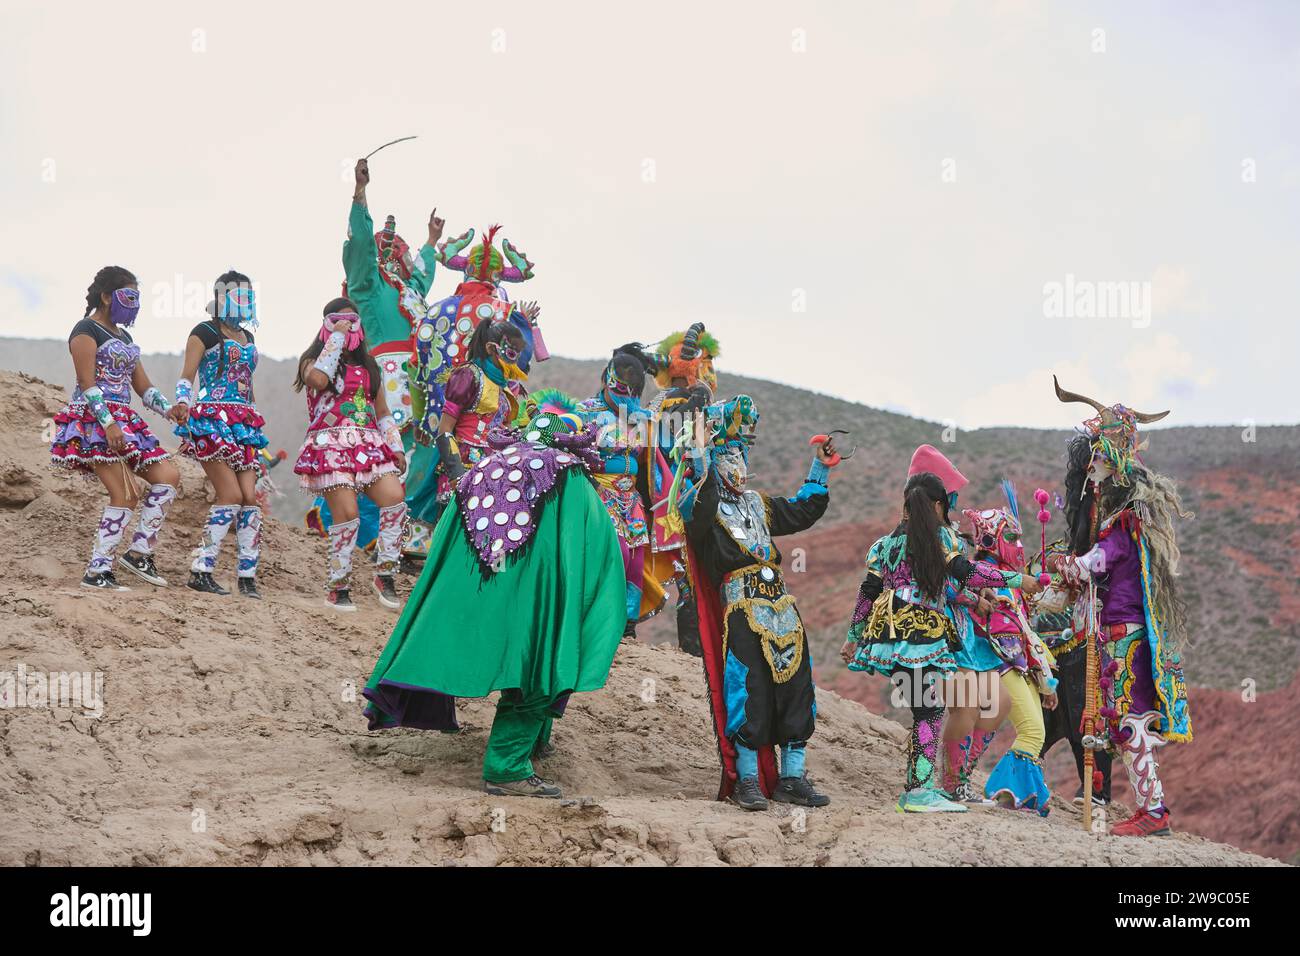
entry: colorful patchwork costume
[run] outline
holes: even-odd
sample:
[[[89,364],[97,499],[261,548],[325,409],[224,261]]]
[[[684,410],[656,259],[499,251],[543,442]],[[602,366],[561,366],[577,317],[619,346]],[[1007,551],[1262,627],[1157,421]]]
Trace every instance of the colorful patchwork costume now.
[[[422,573],[364,691],[371,729],[398,726],[437,730],[456,729],[454,698],[501,692],[486,749],[483,771],[486,790],[494,794],[559,797],[559,788],[538,778],[532,760],[546,752],[552,719],[561,715],[571,693],[599,689],[605,682],[625,623],[623,576],[616,537],[587,473],[600,467],[591,432],[571,433],[572,417],[542,408],[525,429],[525,438],[498,433],[490,436],[492,450],[467,471],[455,490],[457,507],[446,509],[438,523]]]
[[[926,593],[912,571],[908,547],[909,522],[905,517],[892,533],[876,541],[867,552],[866,571],[846,639],[857,646],[848,668],[890,677],[912,710],[913,724],[909,741],[905,788],[897,808],[900,812],[965,811],[965,806],[949,801],[937,788],[934,772],[938,762],[944,711],[938,680],[957,671],[956,653],[963,647],[945,585],[936,596]],[[969,561],[963,554],[958,537],[949,525],[946,509],[951,496],[940,477],[932,472],[919,472],[909,477],[907,489],[924,494],[925,502],[943,504],[944,519],[936,531],[946,573],[954,591],[1020,586],[1022,576]]]
[[[1083,553],[1056,557],[1048,565],[1062,574],[1065,585],[1087,591],[1083,599],[1091,605],[1090,618],[1097,620],[1108,660],[1100,679],[1109,745],[1121,755],[1138,807],[1134,816],[1112,828],[1113,835],[1159,836],[1170,832],[1170,817],[1158,771],[1156,749],[1169,742],[1190,742],[1192,731],[1180,652],[1186,631],[1185,611],[1177,594],[1178,551],[1174,528],[1175,519],[1185,516],[1173,482],[1147,468],[1137,455],[1143,447],[1136,426],[1164,418],[1169,412],[1147,415],[1119,405],[1107,406],[1086,397],[1063,390],[1055,385],[1060,401],[1089,403],[1099,414],[1085,423],[1075,442],[1088,445],[1091,455],[1084,510],[1095,533],[1095,543]],[[1086,540],[1074,548],[1083,550]]]
[[[434,253],[438,261],[464,275],[451,296],[430,305],[414,330],[415,367],[412,392],[417,441],[434,452],[413,458],[407,476],[407,499],[410,510],[410,532],[402,550],[411,558],[424,559],[430,536],[451,493],[450,472],[459,472],[448,458],[448,442],[462,464],[472,464],[485,445],[485,437],[498,408],[503,407],[496,389],[507,391],[516,399],[524,395],[522,380],[527,376],[532,360],[543,361],[549,357],[539,326],[510,302],[502,284],[523,282],[533,277],[533,264],[504,238],[501,251],[492,244],[499,228],[494,226],[485,231],[482,242],[463,255],[462,251],[473,242],[474,230],[444,244]],[[507,322],[523,334],[525,345],[511,375],[482,387],[481,381],[458,373],[469,361],[469,341],[482,322]],[[449,401],[458,420],[463,413],[475,416],[473,434],[458,426],[456,435],[440,436],[440,421]]]
[[[748,449],[759,415],[746,395],[728,402],[734,414],[709,416],[712,443],[695,462],[700,477],[682,507],[689,546],[687,562],[697,603],[705,673],[722,768],[718,800],[730,798],[747,811],[766,808],[768,798],[807,806],[825,806],[830,800],[813,788],[805,773],[805,748],[815,729],[816,702],[808,640],[793,595],[786,591],[781,555],[772,538],[807,530],[824,514],[829,502],[827,465],[815,459],[804,484],[793,497],[771,497],[746,488]],[[743,424],[743,433],[727,427],[732,423]],[[779,770],[774,750],[780,749]]]

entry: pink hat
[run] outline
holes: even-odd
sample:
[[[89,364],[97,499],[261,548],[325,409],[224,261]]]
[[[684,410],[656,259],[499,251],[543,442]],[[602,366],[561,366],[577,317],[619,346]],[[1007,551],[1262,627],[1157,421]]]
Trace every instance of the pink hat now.
[[[917,448],[913,455],[909,466],[908,477],[927,472],[935,474],[942,481],[945,491],[950,494],[959,491],[969,482],[966,478],[947,457],[929,444],[923,444]]]

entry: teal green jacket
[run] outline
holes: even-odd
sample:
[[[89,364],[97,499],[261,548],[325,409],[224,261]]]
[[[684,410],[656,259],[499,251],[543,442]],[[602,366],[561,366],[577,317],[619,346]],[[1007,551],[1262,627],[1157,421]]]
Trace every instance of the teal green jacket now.
[[[348,236],[343,246],[343,258],[348,296],[357,307],[368,347],[372,350],[386,343],[409,340],[415,323],[419,319],[406,315],[401,308],[400,279],[382,276],[378,262],[374,223],[365,205],[353,201],[349,215]],[[411,278],[404,285],[422,301],[427,295],[433,281],[435,266],[435,248],[426,242],[414,256]]]

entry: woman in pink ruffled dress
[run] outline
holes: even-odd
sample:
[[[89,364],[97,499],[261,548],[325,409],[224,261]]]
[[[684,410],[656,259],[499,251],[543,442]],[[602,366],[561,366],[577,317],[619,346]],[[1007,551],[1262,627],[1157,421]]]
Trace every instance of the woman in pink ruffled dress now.
[[[340,611],[355,611],[350,595],[350,576],[359,523],[357,495],[364,493],[379,507],[379,523],[372,588],[386,608],[400,608],[394,584],[407,508],[400,476],[406,467],[400,432],[386,404],[375,359],[367,352],[360,318],[351,300],[339,297],[326,304],[321,331],[301,358],[294,390],[306,390],[309,427],[294,468],[304,491],[325,497],[334,518],[329,530],[330,555],[326,603]]]

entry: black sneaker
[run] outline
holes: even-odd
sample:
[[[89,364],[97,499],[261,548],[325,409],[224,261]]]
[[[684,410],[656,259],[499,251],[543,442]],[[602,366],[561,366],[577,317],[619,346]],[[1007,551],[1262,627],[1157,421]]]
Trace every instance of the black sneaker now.
[[[1094,806],[1099,807],[1104,807],[1110,804],[1109,799],[1099,792],[1094,790],[1091,800]],[[1083,789],[1080,785],[1072,801],[1074,805],[1080,806],[1084,803],[1083,794]]]
[[[398,609],[402,606],[396,591],[393,577],[389,575],[375,575],[372,579],[372,589],[378,597],[381,604],[390,609]]]
[[[80,583],[84,587],[105,591],[129,591],[129,588],[118,583],[111,571],[96,573],[87,572]]]
[[[767,810],[769,806],[768,800],[762,794],[757,778],[749,777],[740,779],[736,784],[730,799],[734,804],[747,811],[756,811]]]
[[[119,564],[155,586],[166,587],[168,582],[160,575],[155,566],[152,556],[133,551],[129,551],[119,558]]]
[[[622,638],[622,642],[637,643],[636,625],[635,621],[629,620],[625,626]]]
[[[351,600],[350,596],[350,592],[348,588],[337,588],[328,591],[325,599],[326,604],[338,611],[345,612],[356,612],[356,607]]]
[[[424,561],[404,554],[400,558],[398,568],[399,572],[405,575],[419,577],[423,571],[424,565]]]
[[[518,796],[556,799],[562,796],[561,788],[557,785],[546,781],[535,774],[524,780],[501,783],[496,783],[484,780],[484,787],[487,794],[498,796]]]
[[[824,807],[830,803],[830,798],[814,789],[806,774],[799,777],[782,777],[772,795],[774,801],[808,807]]]
[[[230,595],[230,591],[222,587],[209,572],[192,572],[186,586],[195,591],[222,596]]]
[[[260,600],[261,596],[256,586],[255,578],[251,577],[240,577],[238,580],[238,589],[241,596]]]

